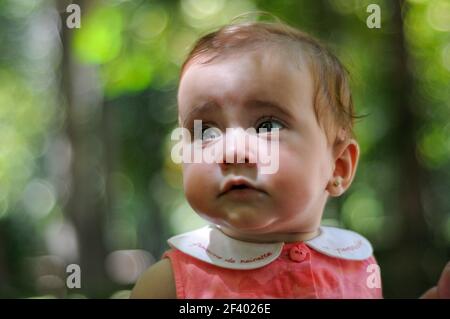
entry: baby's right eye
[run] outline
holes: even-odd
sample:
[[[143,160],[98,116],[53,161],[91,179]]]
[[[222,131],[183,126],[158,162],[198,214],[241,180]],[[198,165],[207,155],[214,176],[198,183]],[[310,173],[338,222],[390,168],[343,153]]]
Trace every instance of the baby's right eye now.
[[[202,140],[205,141],[210,141],[216,139],[220,137],[222,133],[221,132],[217,127],[208,127],[206,126],[202,128]]]

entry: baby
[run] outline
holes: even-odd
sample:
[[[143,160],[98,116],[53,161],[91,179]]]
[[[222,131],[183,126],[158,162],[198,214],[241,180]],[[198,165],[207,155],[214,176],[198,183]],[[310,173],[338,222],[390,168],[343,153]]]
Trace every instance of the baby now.
[[[341,195],[349,188],[355,175],[359,156],[359,146],[353,135],[354,111],[347,72],[336,57],[309,35],[280,23],[253,22],[228,25],[199,39],[183,64],[178,92],[179,124],[191,133],[186,145],[208,152],[215,149],[215,162],[183,162],[183,179],[186,198],[194,210],[211,225],[168,239],[172,249],[166,252],[163,259],[148,269],[137,282],[131,296],[137,298],[382,298],[380,272],[370,243],[362,236],[354,232],[338,228],[321,226],[321,220],[327,199]],[[277,161],[276,172],[263,172],[260,155],[272,142],[277,145],[270,159]],[[441,284],[426,293],[428,297],[438,297],[446,288]],[[243,147],[236,147],[235,141],[250,141]],[[449,276],[449,272],[444,272],[442,277]],[[200,124],[200,135],[196,130]]]

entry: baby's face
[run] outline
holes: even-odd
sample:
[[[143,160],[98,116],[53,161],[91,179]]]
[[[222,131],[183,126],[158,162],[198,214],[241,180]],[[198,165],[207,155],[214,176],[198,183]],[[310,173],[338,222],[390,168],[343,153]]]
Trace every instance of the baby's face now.
[[[281,234],[315,231],[319,225],[324,206],[328,195],[326,188],[333,171],[332,148],[327,141],[326,135],[316,119],[313,104],[313,82],[307,66],[291,63],[287,56],[272,49],[267,49],[235,53],[225,57],[221,57],[205,64],[194,62],[188,66],[181,80],[178,93],[179,119],[182,126],[190,129],[194,128],[194,120],[202,120],[203,128],[217,127],[223,133],[217,140],[226,139],[226,128],[233,128],[279,128],[279,168],[275,174],[261,174],[261,163],[183,163],[184,190],[188,201],[195,211],[204,218],[236,233],[256,235]],[[224,193],[225,186],[234,178],[248,181],[254,188],[232,190]],[[202,148],[212,147],[216,140],[205,140]],[[251,145],[242,155],[249,158],[254,150]],[[224,154],[238,152],[228,144]],[[262,134],[256,138],[268,138]]]

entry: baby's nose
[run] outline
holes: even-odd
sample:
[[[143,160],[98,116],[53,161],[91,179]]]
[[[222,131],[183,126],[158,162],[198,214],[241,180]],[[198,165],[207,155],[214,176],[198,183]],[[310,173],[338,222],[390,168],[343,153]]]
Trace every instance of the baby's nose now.
[[[223,149],[224,149],[223,156],[221,164],[223,168],[227,168],[231,165],[245,165],[251,167],[256,165],[256,158],[254,150],[256,149],[256,144],[257,140],[256,137],[241,128],[227,128],[225,134]]]

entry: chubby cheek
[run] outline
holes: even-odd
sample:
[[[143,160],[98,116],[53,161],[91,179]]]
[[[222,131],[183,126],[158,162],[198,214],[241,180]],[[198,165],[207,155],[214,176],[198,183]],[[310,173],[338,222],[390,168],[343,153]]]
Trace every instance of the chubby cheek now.
[[[308,210],[317,198],[318,193],[320,192],[322,179],[318,167],[317,161],[309,160],[291,152],[284,150],[280,150],[280,163],[278,173],[271,175],[267,175],[270,190],[280,208],[280,213],[285,213],[286,215],[295,214]]]
[[[205,211],[211,201],[217,194],[219,190],[219,186],[216,180],[216,171],[213,164],[183,164],[183,183],[185,195],[187,200],[194,210],[199,211]]]

